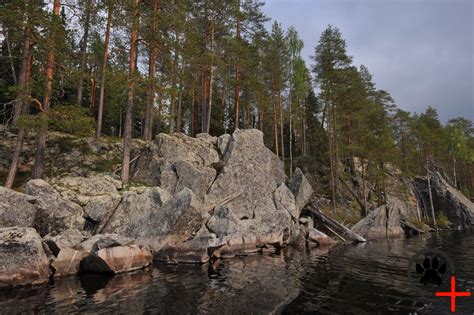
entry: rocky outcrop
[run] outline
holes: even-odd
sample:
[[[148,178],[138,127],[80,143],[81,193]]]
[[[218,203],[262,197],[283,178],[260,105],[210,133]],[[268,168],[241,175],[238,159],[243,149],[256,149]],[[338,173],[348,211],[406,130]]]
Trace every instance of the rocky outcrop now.
[[[47,255],[44,249],[42,240],[38,233],[32,228],[14,227],[8,228],[0,228],[0,288],[28,285],[33,285],[47,283],[50,277],[49,260]]]
[[[10,227],[14,226],[27,227],[32,226],[37,210],[34,204],[37,201],[34,197],[26,195],[4,187],[0,187],[0,227]]]
[[[10,214],[15,212],[11,207],[0,203],[0,210],[7,214],[5,224],[34,226],[43,237],[50,256],[48,263],[55,277],[84,272],[119,273],[145,267],[153,261],[169,263],[204,263],[215,257],[227,258],[258,252],[273,252],[289,243],[296,242],[300,236],[308,236],[300,226],[299,220],[302,209],[312,194],[311,186],[298,168],[290,182],[284,172],[282,162],[264,145],[262,132],[255,130],[236,130],[233,134],[215,137],[200,133],[195,139],[182,134],[160,135],[142,151],[138,152],[132,166],[133,179],[140,182],[123,187],[115,177],[109,175],[67,176],[57,177],[47,180],[30,180],[26,186],[26,194],[0,190],[1,194],[25,206],[28,214],[13,220]],[[312,231],[312,242],[316,243],[316,237]]]
[[[436,171],[431,173],[431,180],[430,180],[434,209],[436,213],[442,213],[446,215],[453,228],[474,228],[474,203],[472,202],[459,191],[450,184],[439,171]],[[428,182],[426,177],[417,177],[414,182],[418,192],[419,192],[420,203],[427,213],[431,212],[428,187]]]
[[[56,190],[44,180],[37,179],[35,180],[31,180],[27,183],[26,188],[27,194],[35,197],[37,210],[33,225],[39,233],[43,236],[52,232],[57,233],[63,230],[72,229],[83,230],[85,221],[83,209],[78,205],[73,202],[62,198],[58,191]]]

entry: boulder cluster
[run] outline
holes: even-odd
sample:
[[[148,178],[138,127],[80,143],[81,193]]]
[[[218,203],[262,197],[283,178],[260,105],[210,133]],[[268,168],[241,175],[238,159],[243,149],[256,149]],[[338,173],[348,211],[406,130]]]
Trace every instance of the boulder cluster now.
[[[50,278],[83,272],[119,273],[145,267],[153,262],[178,263],[204,263],[215,257],[226,258],[258,252],[273,252],[286,245],[306,238],[311,244],[330,243],[331,239],[315,230],[310,219],[300,218],[302,210],[314,192],[302,172],[297,168],[291,180],[286,176],[281,161],[264,145],[262,132],[248,128],[218,137],[202,134],[194,138],[181,134],[161,134],[134,158],[132,168],[133,183],[124,187],[113,175],[66,176],[43,180],[29,180],[24,194],[0,187],[0,287],[46,283]]]

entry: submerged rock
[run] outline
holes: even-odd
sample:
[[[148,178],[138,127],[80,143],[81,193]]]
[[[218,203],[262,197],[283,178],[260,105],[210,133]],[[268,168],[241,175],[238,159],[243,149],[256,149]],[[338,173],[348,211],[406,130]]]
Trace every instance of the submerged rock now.
[[[28,285],[44,284],[48,282],[50,277],[49,260],[44,248],[43,243],[38,233],[33,228],[17,227],[11,227],[9,228],[0,228],[0,288]]]

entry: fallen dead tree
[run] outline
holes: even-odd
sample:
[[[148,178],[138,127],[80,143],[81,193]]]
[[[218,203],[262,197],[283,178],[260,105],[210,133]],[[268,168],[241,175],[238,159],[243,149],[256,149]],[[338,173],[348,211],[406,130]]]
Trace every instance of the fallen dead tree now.
[[[351,240],[357,242],[366,242],[366,239],[351,230],[342,224],[331,218],[322,212],[314,202],[309,203],[306,208],[309,213],[313,215],[314,219],[317,219],[325,227],[332,233],[337,237],[343,241]]]

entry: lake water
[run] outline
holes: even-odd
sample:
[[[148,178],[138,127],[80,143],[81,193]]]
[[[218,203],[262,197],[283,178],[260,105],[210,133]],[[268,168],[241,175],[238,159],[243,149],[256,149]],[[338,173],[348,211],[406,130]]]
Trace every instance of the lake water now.
[[[147,314],[164,313],[194,314],[199,313],[278,313],[367,314],[395,313],[400,314],[450,314],[449,297],[434,297],[434,291],[449,291],[449,281],[445,279],[441,286],[419,284],[417,277],[412,283],[408,280],[407,271],[408,262],[415,253],[425,248],[441,250],[454,261],[457,291],[471,291],[474,287],[474,233],[453,231],[423,235],[407,239],[379,240],[357,245],[340,245],[327,249],[299,250],[289,247],[278,254],[267,255],[262,254],[219,261],[201,266],[191,265],[168,266],[160,265],[141,271],[110,277],[99,275],[85,275],[59,279],[49,286],[0,292],[0,313],[67,313],[71,312]],[[474,314],[474,297],[458,297],[457,302],[457,314]]]

